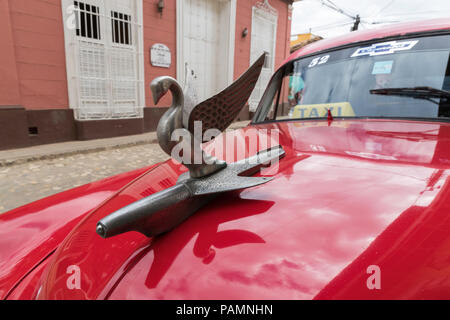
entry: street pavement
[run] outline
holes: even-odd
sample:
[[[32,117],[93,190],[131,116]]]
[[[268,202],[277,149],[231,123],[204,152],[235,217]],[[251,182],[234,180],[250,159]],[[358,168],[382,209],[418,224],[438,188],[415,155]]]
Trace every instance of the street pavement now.
[[[29,203],[49,196],[58,193],[114,175],[148,166],[169,159],[149,133],[140,136],[116,138],[84,142],[72,142],[5,151],[0,152],[0,214]],[[232,124],[232,128],[244,127],[248,122]]]
[[[142,145],[90,153],[73,155],[52,159],[36,161],[4,167],[0,167],[0,212],[6,212],[12,209],[63,191],[70,189],[114,175],[151,165],[168,159],[167,155],[161,150],[158,144]]]

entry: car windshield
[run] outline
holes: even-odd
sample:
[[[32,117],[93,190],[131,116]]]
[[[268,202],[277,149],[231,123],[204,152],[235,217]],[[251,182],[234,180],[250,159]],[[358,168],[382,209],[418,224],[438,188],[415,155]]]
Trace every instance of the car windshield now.
[[[301,119],[310,119],[327,117],[329,109],[334,117],[350,117],[427,118],[450,117],[450,66],[449,53],[450,35],[435,36],[374,42],[360,46],[342,49],[298,59],[287,64],[275,74],[265,93],[255,116],[254,123],[270,120]]]

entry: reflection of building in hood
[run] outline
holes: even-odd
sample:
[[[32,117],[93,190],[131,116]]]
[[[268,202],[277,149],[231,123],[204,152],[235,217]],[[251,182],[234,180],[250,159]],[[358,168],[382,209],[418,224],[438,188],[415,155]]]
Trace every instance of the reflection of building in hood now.
[[[291,46],[290,52],[292,53],[307,45],[312,43],[324,39],[320,36],[318,36],[311,33],[306,33],[308,34],[301,34],[293,35],[291,38],[291,43],[290,48]]]

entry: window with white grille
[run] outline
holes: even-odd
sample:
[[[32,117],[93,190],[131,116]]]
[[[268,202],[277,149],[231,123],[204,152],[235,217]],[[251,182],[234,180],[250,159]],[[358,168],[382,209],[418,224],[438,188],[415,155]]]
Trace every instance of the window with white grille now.
[[[70,105],[75,111],[76,119],[82,120],[133,118],[142,117],[145,100],[144,91],[142,21],[142,0],[86,0],[82,1],[62,0],[65,17],[69,20],[72,13],[76,18],[75,28],[65,27],[66,49]]]
[[[100,11],[98,6],[90,5],[84,2],[74,1],[75,12],[76,18],[76,35],[79,36],[94,39],[100,39],[101,35],[100,24]]]
[[[112,30],[112,41],[119,44],[132,45],[131,28],[131,15],[129,15],[113,11],[111,12]]]

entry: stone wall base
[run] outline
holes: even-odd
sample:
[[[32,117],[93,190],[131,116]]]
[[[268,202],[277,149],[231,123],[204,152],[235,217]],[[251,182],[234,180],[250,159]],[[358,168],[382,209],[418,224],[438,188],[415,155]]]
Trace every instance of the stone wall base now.
[[[0,106],[0,150],[20,148],[38,145],[54,143],[77,140],[89,140],[139,134],[156,131],[158,123],[163,114],[168,110],[168,107],[157,108],[159,107],[144,108],[144,118],[134,119],[100,120],[84,121],[75,121],[73,109],[27,110],[21,106]],[[237,120],[242,121],[251,119],[247,106],[240,114]]]

